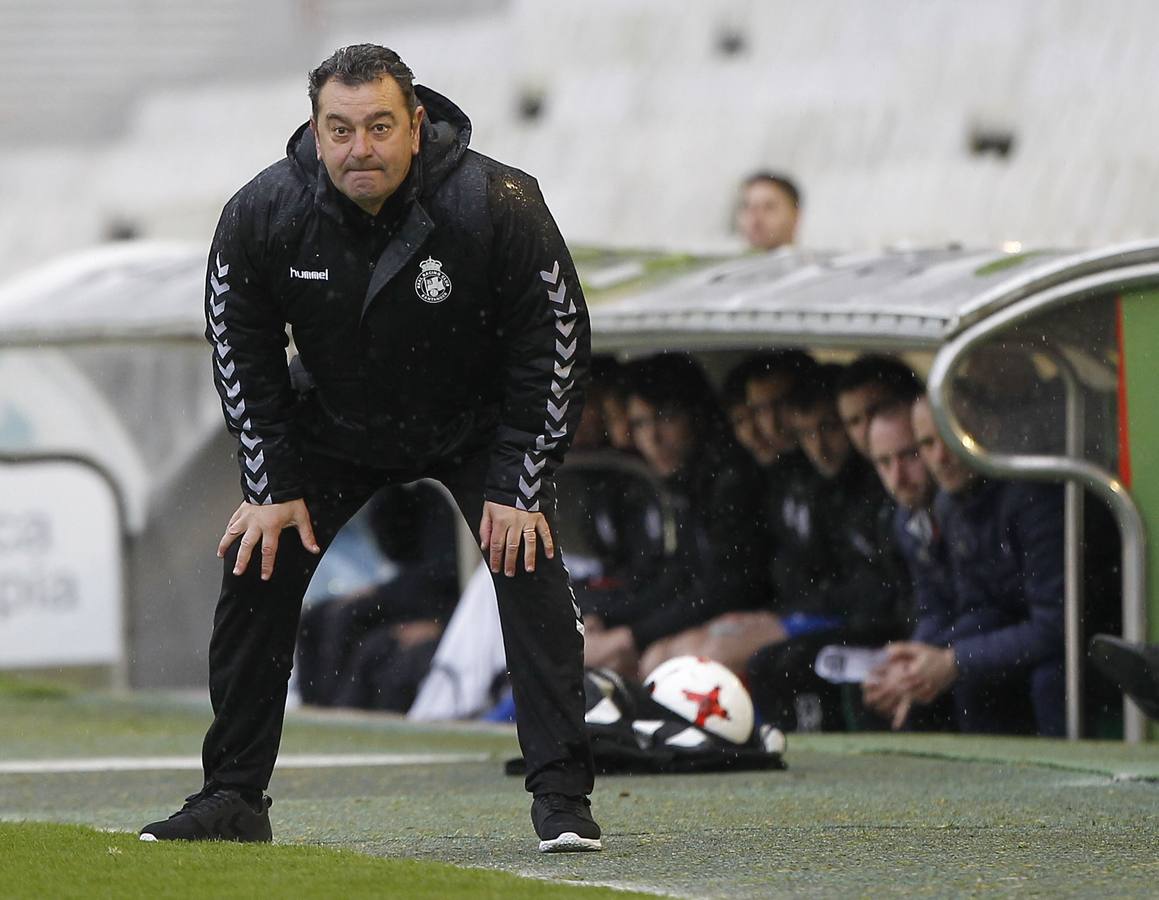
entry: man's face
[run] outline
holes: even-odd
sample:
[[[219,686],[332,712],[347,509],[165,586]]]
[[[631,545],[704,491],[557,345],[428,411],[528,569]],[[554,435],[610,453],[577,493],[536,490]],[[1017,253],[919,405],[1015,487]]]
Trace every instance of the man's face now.
[[[744,401],[739,401],[730,406],[727,411],[734,435],[738,443],[747,450],[760,465],[767,466],[776,461],[779,451],[767,440],[762,432],[757,429],[752,408]]]
[[[796,440],[788,423],[782,404],[792,385],[791,378],[784,376],[767,377],[750,379],[746,385],[746,400],[752,415],[754,429],[775,456],[790,450],[795,446]]]
[[[867,435],[870,421],[873,415],[888,396],[886,388],[879,384],[868,384],[857,388],[839,393],[837,397],[837,408],[839,416],[855,449],[863,456],[869,456]]]
[[[740,205],[737,214],[737,227],[751,249],[773,250],[783,245],[793,243],[798,220],[798,211],[788,194],[776,184],[762,179],[743,187]]]
[[[846,463],[852,450],[849,440],[834,407],[823,404],[808,410],[789,409],[789,420],[800,448],[820,474],[826,478],[834,478]]]
[[[606,391],[601,398],[600,405],[609,442],[614,449],[629,451],[634,447],[628,422],[626,402],[622,396],[612,391]]]
[[[923,398],[914,403],[912,414],[912,423],[914,435],[924,464],[939,486],[948,493],[956,493],[961,491],[973,480],[974,474],[959,457],[952,453],[937,432],[928,400]]]
[[[311,120],[319,155],[335,187],[369,214],[377,214],[388,197],[395,192],[408,173],[413,156],[419,149],[423,109],[419,106],[411,118],[402,90],[393,78],[386,76],[375,81],[349,86],[331,77],[319,91],[317,117]]]
[[[912,510],[927,507],[932,498],[934,484],[922,460],[910,418],[903,408],[899,413],[882,415],[872,419],[867,432],[870,457],[887,491],[902,506]]]
[[[675,474],[682,466],[694,446],[694,434],[688,415],[681,411],[667,411],[661,410],[637,396],[631,395],[627,402],[628,420],[633,442],[641,456],[658,477],[665,478]]]

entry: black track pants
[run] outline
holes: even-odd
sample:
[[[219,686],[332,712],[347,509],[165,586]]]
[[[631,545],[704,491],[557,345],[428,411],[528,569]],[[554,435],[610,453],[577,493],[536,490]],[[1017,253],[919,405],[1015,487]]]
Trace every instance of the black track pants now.
[[[260,581],[260,560],[256,548],[247,571],[239,577],[232,574],[238,543],[227,553],[209,650],[210,692],[215,717],[202,746],[205,782],[253,790],[266,790],[277,758],[303,595],[320,558],[306,551],[292,528],[282,532],[272,579]],[[540,549],[533,574],[522,570],[522,556],[516,576],[494,575],[506,654],[518,715],[518,739],[527,764],[526,788],[533,793],[557,792],[572,795],[589,794],[593,786],[591,754],[584,723],[583,642],[567,574],[558,548],[552,561]],[[344,523],[383,485],[430,477],[445,484],[474,532],[482,514],[482,488],[488,462],[486,453],[478,453],[419,472],[382,472],[322,458],[310,460],[314,483],[305,496],[318,544],[325,550]]]

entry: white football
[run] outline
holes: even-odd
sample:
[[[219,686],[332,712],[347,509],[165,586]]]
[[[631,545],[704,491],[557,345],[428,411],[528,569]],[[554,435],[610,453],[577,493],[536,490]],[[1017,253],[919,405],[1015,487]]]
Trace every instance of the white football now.
[[[695,725],[733,743],[742,744],[749,740],[753,732],[754,714],[751,697],[737,676],[725,666],[708,658],[692,656],[679,656],[662,663],[647,676],[644,685],[655,701]]]

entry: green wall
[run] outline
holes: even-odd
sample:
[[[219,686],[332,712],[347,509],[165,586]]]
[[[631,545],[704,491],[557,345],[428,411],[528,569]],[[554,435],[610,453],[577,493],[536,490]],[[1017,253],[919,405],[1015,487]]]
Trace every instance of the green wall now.
[[[1159,290],[1125,293],[1122,298],[1122,343],[1127,405],[1127,421],[1131,461],[1130,493],[1138,506],[1147,529],[1148,609],[1148,631],[1151,642],[1159,642],[1159,464],[1159,330]]]
[[[1159,403],[1156,395],[1159,390],[1159,290],[1126,293],[1121,297],[1122,320],[1121,334],[1127,406],[1127,428],[1129,437],[1131,477],[1130,492],[1140,511],[1147,531],[1146,557],[1148,594],[1147,631],[1150,642],[1159,643],[1159,468],[1156,464],[1159,453]],[[1150,741],[1159,742],[1159,723],[1150,722],[1147,732]]]

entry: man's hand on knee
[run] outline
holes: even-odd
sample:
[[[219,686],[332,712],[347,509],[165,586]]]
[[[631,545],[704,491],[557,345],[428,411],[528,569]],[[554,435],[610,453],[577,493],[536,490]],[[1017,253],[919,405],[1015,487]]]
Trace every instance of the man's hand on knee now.
[[[272,576],[281,532],[288,527],[296,528],[304,548],[315,555],[321,551],[313,532],[310,516],[304,500],[297,499],[280,503],[259,505],[243,502],[233,514],[218,546],[217,556],[223,558],[228,548],[240,537],[240,543],[233,574],[240,575],[246,571],[255,547],[261,546],[261,580],[269,580]]]
[[[483,553],[487,555],[491,572],[498,573],[501,568],[506,576],[513,577],[516,573],[519,552],[522,545],[524,555],[524,567],[527,572],[534,572],[537,547],[541,541],[546,558],[554,558],[554,543],[546,518],[540,513],[521,510],[486,500],[479,529],[480,547]]]

